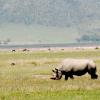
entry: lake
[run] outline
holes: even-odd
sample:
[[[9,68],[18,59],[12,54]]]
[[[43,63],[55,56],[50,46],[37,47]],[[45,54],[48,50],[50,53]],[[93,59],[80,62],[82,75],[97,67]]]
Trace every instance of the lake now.
[[[13,44],[6,44],[0,45],[0,49],[13,49],[26,48],[45,48],[58,47],[63,47],[61,48],[65,47],[69,47],[67,48],[74,47],[95,47],[100,46],[100,43],[67,43],[63,44],[57,43],[59,44],[22,44],[24,45],[20,44],[22,45],[18,44],[17,45]]]

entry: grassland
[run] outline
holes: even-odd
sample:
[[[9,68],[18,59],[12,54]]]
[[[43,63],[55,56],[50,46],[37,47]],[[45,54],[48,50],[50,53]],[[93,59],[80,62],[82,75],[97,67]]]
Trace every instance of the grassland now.
[[[90,50],[59,50],[57,51],[53,50],[47,51],[49,50],[28,51],[24,52],[20,51],[12,52],[10,50],[8,51],[0,51],[0,100],[100,100],[100,77],[98,79],[96,80],[91,80],[89,75],[87,74],[81,77],[75,77],[74,81],[70,79],[66,81],[64,80],[64,76],[61,80],[57,81],[51,80],[49,79],[51,74],[52,74],[51,69],[56,67],[60,61],[61,60],[65,58],[85,58],[92,59],[96,62],[97,68],[97,74],[100,76],[100,52],[99,48],[97,51],[96,49],[94,50],[88,49]],[[12,63],[15,63],[15,65],[12,65]]]

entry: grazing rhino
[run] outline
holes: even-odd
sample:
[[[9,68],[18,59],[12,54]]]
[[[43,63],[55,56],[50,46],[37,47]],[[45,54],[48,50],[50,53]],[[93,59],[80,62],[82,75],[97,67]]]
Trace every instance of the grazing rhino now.
[[[71,79],[74,79],[73,75],[81,76],[87,73],[91,75],[91,79],[97,79],[98,77],[98,75],[96,73],[96,66],[94,62],[94,61],[86,59],[66,59],[62,61],[59,68],[55,68],[55,70],[52,70],[54,74],[53,77],[49,78],[55,80],[60,80],[62,77],[62,75],[65,75],[65,80],[67,80],[69,76]]]

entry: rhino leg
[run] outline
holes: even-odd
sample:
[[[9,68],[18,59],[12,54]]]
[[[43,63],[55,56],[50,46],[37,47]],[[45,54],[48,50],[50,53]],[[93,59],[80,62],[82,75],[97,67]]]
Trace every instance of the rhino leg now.
[[[70,79],[74,79],[73,75],[72,75],[68,77],[72,78]]]
[[[98,77],[98,75],[94,74],[95,75],[91,75],[91,79],[97,79]]]
[[[91,79],[97,79],[98,77],[98,75],[96,73],[96,67],[95,69],[91,68],[88,72],[91,76]]]
[[[66,73],[65,76],[65,80],[68,80],[68,77]]]
[[[66,79],[67,81],[69,76],[71,79],[74,79],[73,74],[70,72],[64,72],[65,77],[65,81]]]

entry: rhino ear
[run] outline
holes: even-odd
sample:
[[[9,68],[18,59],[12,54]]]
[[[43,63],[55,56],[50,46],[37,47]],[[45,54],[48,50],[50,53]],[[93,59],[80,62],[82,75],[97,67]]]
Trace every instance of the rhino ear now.
[[[56,72],[58,72],[58,70],[59,69],[55,68]]]
[[[55,69],[54,71],[53,69],[52,72],[56,73]]]

